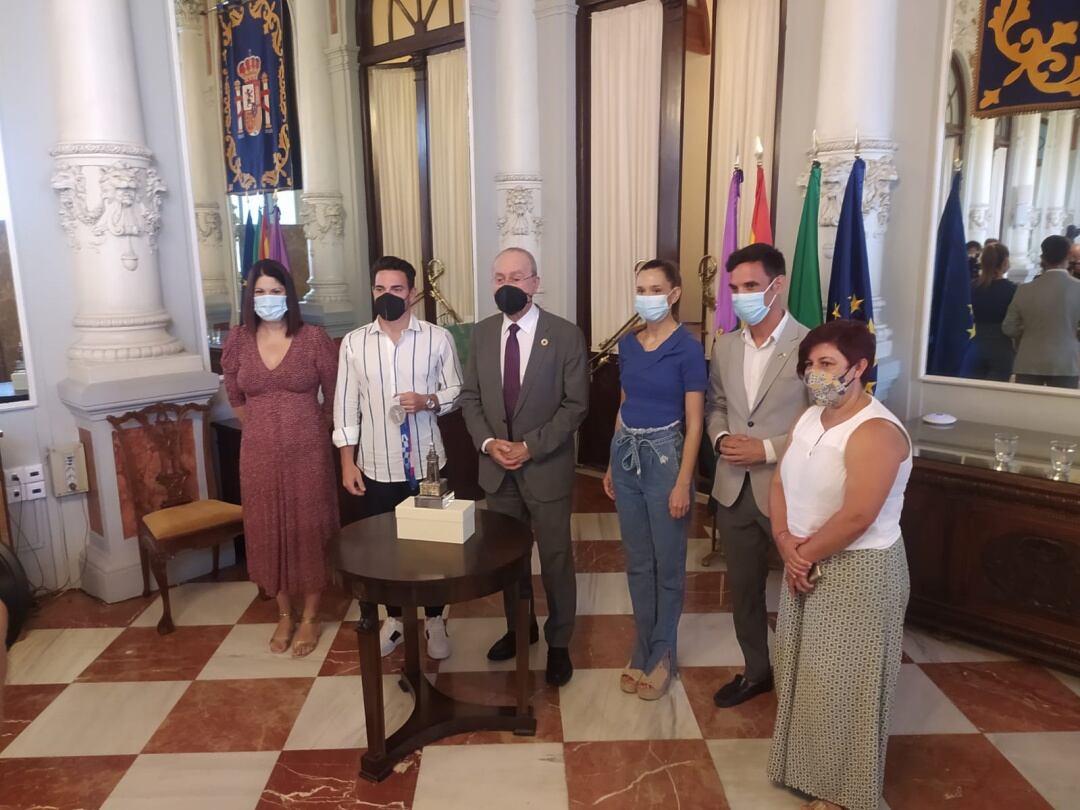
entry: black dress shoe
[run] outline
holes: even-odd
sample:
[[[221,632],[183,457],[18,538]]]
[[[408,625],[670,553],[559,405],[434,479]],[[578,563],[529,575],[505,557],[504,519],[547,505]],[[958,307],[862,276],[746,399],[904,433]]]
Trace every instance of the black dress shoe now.
[[[771,691],[774,685],[771,671],[764,679],[756,682],[750,682],[742,674],[736,675],[734,679],[717,691],[714,697],[714,702],[717,707],[728,708],[736,706],[753,698],[758,695]]]
[[[507,633],[492,645],[487,654],[488,660],[497,662],[509,660],[515,657],[516,653],[516,634],[512,631]],[[530,645],[538,642],[539,638],[539,632],[538,625],[534,622],[530,628]]]
[[[573,666],[567,648],[559,647],[550,647],[548,651],[545,681],[551,686],[558,687],[566,685],[573,675]]]

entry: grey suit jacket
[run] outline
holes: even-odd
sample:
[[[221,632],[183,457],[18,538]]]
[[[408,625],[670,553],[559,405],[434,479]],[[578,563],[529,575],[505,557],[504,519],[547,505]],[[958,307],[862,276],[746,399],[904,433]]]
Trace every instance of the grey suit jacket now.
[[[1030,282],[1018,287],[1002,324],[1002,331],[1007,335],[1020,340],[1013,368],[1015,373],[1058,376],[1080,376],[1080,341],[1076,338],[1080,324],[1080,280],[1073,278],[1066,272],[1045,272]]]
[[[772,442],[778,459],[786,447],[790,429],[809,403],[808,391],[797,375],[798,346],[809,330],[789,316],[765,371],[754,403],[748,403],[744,375],[744,342],[740,331],[725,333],[715,340],[710,367],[710,386],[706,402],[706,431],[713,446],[723,433],[744,434]],[[748,468],[755,501],[762,514],[769,515],[769,489],[775,465],[763,463],[748,467],[736,466],[718,457],[712,494],[722,506],[731,506],[738,499]]]
[[[540,309],[535,336],[512,421],[515,441],[526,441],[531,457],[521,469],[525,484],[535,498],[541,501],[551,501],[570,496],[573,490],[575,462],[575,434],[588,412],[589,382],[587,350],[583,334],[577,325]],[[508,439],[500,360],[503,317],[501,313],[477,323],[473,331],[463,386],[458,400],[468,429],[478,451],[487,438]],[[486,492],[496,492],[507,472],[482,452],[479,461],[479,483]]]

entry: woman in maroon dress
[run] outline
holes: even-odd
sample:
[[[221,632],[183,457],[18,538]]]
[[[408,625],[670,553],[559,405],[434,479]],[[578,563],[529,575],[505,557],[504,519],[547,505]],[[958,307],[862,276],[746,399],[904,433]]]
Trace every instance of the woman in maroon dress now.
[[[319,638],[318,611],[320,596],[328,581],[326,546],[339,529],[336,476],[333,468],[329,430],[337,371],[336,349],[325,330],[303,323],[294,284],[286,267],[273,260],[260,260],[252,266],[243,305],[243,325],[232,329],[223,350],[222,365],[228,398],[243,426],[240,473],[249,577],[267,593],[276,595],[280,619],[269,644],[272,652],[284,652],[292,641],[293,656],[307,656],[315,647]],[[299,627],[295,623],[293,603],[303,600]]]

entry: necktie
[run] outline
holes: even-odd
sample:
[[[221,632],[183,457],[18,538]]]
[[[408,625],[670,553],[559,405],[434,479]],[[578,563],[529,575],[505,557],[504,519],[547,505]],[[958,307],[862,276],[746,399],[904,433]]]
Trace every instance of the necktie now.
[[[516,334],[521,329],[516,323],[509,326],[504,354],[503,377],[503,392],[508,438],[512,440],[512,418],[520,392],[520,349]]]

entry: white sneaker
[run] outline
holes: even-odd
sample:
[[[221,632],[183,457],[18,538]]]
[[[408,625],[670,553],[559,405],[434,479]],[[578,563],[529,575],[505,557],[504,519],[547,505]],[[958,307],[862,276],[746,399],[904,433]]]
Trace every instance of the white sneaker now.
[[[403,629],[403,624],[399,618],[391,617],[387,617],[384,621],[380,630],[380,641],[381,655],[385,657],[391,654],[404,640]]]
[[[427,639],[427,651],[430,658],[437,660],[447,659],[452,653],[444,619],[440,617],[425,618],[425,632]]]

